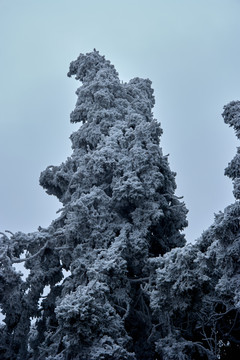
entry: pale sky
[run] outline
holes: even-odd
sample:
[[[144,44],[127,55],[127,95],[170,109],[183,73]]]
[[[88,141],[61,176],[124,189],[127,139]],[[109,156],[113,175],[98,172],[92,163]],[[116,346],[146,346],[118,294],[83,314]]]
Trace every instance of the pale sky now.
[[[177,172],[177,195],[183,195],[188,210],[189,227],[185,231],[187,240],[193,242],[213,222],[214,214],[234,201],[231,181],[224,176],[224,169],[236,153],[237,141],[232,130],[225,125],[221,116],[223,106],[233,100],[240,100],[240,0],[97,0],[0,0],[0,34],[1,39],[0,58],[1,81],[0,86],[0,163],[1,167],[0,186],[0,231],[8,230],[30,232],[36,230],[39,225],[46,228],[56,216],[56,211],[62,206],[54,197],[47,195],[39,185],[39,174],[49,165],[58,165],[71,155],[70,135],[77,126],[70,124],[69,115],[75,106],[76,98],[75,91],[80,84],[66,76],[70,62],[81,53],[90,52],[95,48],[115,65],[121,80],[128,81],[134,77],[151,78],[156,98],[154,115],[161,123],[164,132],[161,143],[164,154],[169,154],[171,169]]]

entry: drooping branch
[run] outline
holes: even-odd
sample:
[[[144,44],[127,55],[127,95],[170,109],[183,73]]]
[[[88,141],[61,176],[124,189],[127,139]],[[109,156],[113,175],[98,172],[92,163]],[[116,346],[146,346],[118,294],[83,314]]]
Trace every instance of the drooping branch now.
[[[129,281],[132,282],[139,282],[146,281],[150,279],[150,277],[146,277],[142,278],[129,278]]]
[[[16,263],[20,263],[30,260],[34,259],[36,257],[41,254],[41,252],[45,250],[48,244],[48,240],[45,245],[36,253],[33,255],[29,257],[23,258],[22,259],[12,258],[11,260],[13,264]]]
[[[13,236],[14,235],[13,232],[9,231],[10,230],[5,230],[5,232],[9,233]]]

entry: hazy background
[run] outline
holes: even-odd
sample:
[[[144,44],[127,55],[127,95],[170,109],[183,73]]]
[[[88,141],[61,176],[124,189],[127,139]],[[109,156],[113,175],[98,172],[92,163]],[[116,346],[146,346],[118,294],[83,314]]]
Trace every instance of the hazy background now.
[[[240,99],[240,20],[240,0],[234,0],[117,0],[40,0],[0,0],[0,141],[0,232],[5,230],[31,232],[39,226],[46,227],[56,216],[56,212],[61,206],[54,197],[46,195],[38,183],[40,172],[50,165],[58,165],[71,155],[70,133],[77,128],[69,123],[69,114],[73,110],[76,100],[75,91],[80,84],[66,76],[70,61],[75,60],[79,54],[91,51],[95,48],[115,65],[121,80],[127,81],[136,76],[152,79],[156,102],[154,116],[161,122],[164,132],[161,145],[165,154],[170,153],[170,166],[177,174],[178,195],[183,195],[188,209],[189,227],[186,231],[187,239],[192,242],[213,222],[213,214],[233,202],[231,181],[224,176],[224,169],[235,154],[237,144],[233,131],[224,124],[221,115],[223,106],[232,100]]]

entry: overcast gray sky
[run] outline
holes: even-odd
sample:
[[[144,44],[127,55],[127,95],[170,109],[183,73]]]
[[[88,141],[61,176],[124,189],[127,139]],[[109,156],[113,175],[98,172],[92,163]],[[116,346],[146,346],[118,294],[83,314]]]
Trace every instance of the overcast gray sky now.
[[[80,86],[74,79],[67,78],[69,63],[81,53],[89,52],[95,48],[115,65],[121,80],[127,81],[136,76],[152,79],[156,102],[154,115],[161,123],[164,132],[161,145],[165,154],[169,153],[171,169],[177,172],[178,195],[183,195],[188,209],[189,226],[186,231],[187,239],[192,242],[213,222],[213,214],[233,202],[231,181],[224,176],[224,169],[235,154],[237,143],[233,131],[224,124],[221,115],[223,106],[232,100],[240,99],[240,20],[240,0],[85,0],[0,0],[0,34],[1,39],[0,58],[0,164],[1,168],[0,185],[0,231],[8,230],[30,232],[36,230],[39,225],[46,228],[56,216],[56,212],[61,206],[55,198],[47,195],[38,183],[40,172],[50,165],[58,165],[71,155],[70,133],[77,128],[69,123],[69,114],[73,110],[76,100],[75,90]]]

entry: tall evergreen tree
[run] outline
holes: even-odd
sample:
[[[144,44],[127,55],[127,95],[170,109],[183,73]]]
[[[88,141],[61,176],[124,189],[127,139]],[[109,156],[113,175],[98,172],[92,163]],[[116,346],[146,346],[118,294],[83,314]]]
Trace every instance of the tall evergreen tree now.
[[[154,98],[150,80],[135,78],[126,83],[121,83],[113,65],[95,50],[85,55],[81,54],[70,66],[68,76],[73,76],[82,83],[76,93],[78,97],[75,109],[71,114],[71,123],[81,123],[80,128],[71,135],[73,154],[59,166],[50,166],[40,175],[40,183],[50,195],[55,195],[63,203],[61,214],[49,227],[30,234],[16,233],[9,239],[4,235],[1,239],[3,248],[0,277],[1,305],[5,318],[5,325],[1,327],[0,354],[3,359],[53,359],[106,360],[155,359],[154,345],[150,336],[152,331],[152,318],[149,303],[149,289],[151,285],[151,260],[174,248],[183,246],[185,242],[182,230],[187,225],[185,205],[175,196],[175,174],[170,170],[167,157],[163,155],[159,143],[162,130],[152,113]],[[13,264],[23,261],[29,272],[25,282],[13,268]],[[42,295],[46,285],[50,290],[46,296]],[[8,302],[10,296],[15,304]],[[35,320],[30,326],[30,318]],[[67,273],[63,279],[64,269]]]
[[[156,350],[164,360],[190,360],[194,359],[205,360],[236,360],[240,358],[240,224],[240,186],[240,151],[238,147],[237,154],[224,172],[233,180],[234,190],[236,201],[214,217],[216,222],[205,231],[197,242],[193,245],[188,245],[181,249],[175,249],[163,256],[152,260],[152,266],[157,271],[156,284],[151,293],[151,305],[153,313],[153,325],[152,337],[156,342]],[[225,106],[223,114],[224,121],[235,129],[236,135],[240,139],[240,101],[235,101]]]

